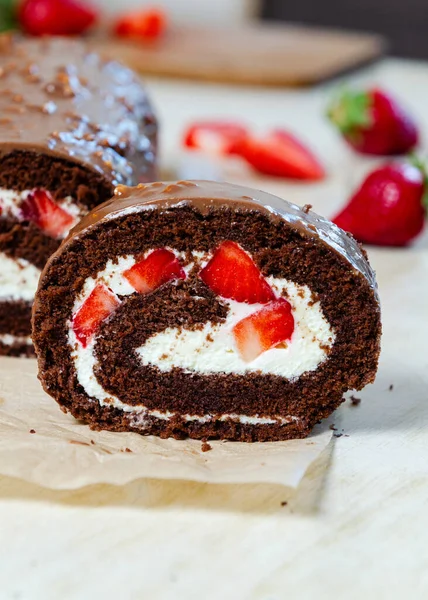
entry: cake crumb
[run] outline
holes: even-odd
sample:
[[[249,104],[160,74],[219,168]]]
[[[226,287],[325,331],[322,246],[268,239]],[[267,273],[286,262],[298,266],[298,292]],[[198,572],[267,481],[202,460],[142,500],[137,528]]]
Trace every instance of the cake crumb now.
[[[319,343],[319,347],[322,351],[328,355],[331,351],[331,347],[321,343]],[[315,341],[317,341],[316,338]]]
[[[93,441],[91,438],[90,443],[93,445],[95,445],[94,439]]]
[[[87,442],[84,442],[76,440],[69,440],[70,445],[71,444],[78,445],[88,446],[91,445]]]
[[[37,432],[33,429],[30,429],[29,432],[30,434],[34,434]]]
[[[125,450],[126,453],[131,453],[133,452],[130,448],[126,447]]]
[[[281,349],[286,349],[288,346],[287,342],[282,342],[278,344],[275,347],[275,348],[279,349],[283,348]],[[260,371],[256,371],[259,372],[260,374]]]
[[[305,204],[302,209],[305,214],[308,214],[311,209],[312,209],[312,205],[310,204]]]
[[[333,436],[337,438],[339,438],[343,436],[344,434],[340,432],[334,432]]]
[[[390,384],[389,389],[389,391],[392,391],[394,389],[394,385],[392,384]]]
[[[206,339],[208,342],[212,342],[214,341],[213,337],[211,333],[208,333],[206,337]]]
[[[203,452],[207,452],[211,450],[212,448],[212,447],[206,440],[202,440],[201,451]]]
[[[281,506],[287,506],[288,504],[288,502],[286,501],[282,501],[281,504]]]
[[[332,430],[335,431],[337,431],[337,429],[334,424],[332,424],[328,427]]]
[[[352,406],[358,406],[361,402],[361,398],[359,398],[354,396],[350,396],[350,401]]]

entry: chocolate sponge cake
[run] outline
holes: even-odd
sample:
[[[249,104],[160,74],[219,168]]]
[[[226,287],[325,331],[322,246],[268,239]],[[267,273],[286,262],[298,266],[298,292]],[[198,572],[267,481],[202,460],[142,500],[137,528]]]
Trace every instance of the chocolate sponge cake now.
[[[117,183],[131,185],[154,179],[154,162],[156,125],[144,88],[131,71],[115,62],[107,61],[92,53],[80,42],[58,38],[48,39],[25,39],[3,35],[0,39],[0,354],[31,354],[31,307],[39,275],[48,258],[79,219],[97,204],[110,198]]]
[[[330,414],[341,402],[345,391],[360,388],[373,381],[377,368],[381,327],[375,275],[356,240],[325,219],[271,195],[233,185],[205,182],[179,182],[167,184],[155,183],[132,188],[117,186],[114,198],[85,217],[49,261],[41,277],[33,312],[33,336],[39,363],[39,376],[45,389],[67,411],[89,423],[92,428],[176,437],[213,438],[247,441],[277,440],[307,436],[316,422]]]

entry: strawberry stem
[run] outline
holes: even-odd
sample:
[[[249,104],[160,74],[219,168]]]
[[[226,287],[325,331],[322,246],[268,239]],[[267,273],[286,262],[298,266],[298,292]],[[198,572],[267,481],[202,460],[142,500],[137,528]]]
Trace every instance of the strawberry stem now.
[[[16,4],[15,0],[0,0],[0,32],[12,30],[17,28],[16,8]]]
[[[360,128],[367,128],[372,124],[371,105],[371,98],[369,93],[365,92],[349,90],[345,89],[332,101],[327,111],[327,115],[331,122],[336,125],[343,134],[351,134]]]
[[[428,172],[427,163],[421,159],[418,155],[414,153],[410,153],[408,157],[408,161],[414,166],[420,170],[423,176],[424,180],[424,192],[422,198],[422,203],[424,207],[427,214],[428,214]]]

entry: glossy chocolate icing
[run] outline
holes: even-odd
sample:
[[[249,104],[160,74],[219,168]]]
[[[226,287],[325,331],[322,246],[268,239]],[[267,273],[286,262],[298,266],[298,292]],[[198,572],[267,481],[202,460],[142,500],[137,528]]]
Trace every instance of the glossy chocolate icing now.
[[[207,214],[211,209],[225,207],[246,211],[257,211],[267,215],[272,219],[285,221],[304,236],[315,238],[342,256],[350,265],[364,276],[377,295],[377,288],[375,275],[361,247],[352,236],[347,234],[331,222],[311,211],[303,210],[298,206],[265,192],[231,184],[206,181],[177,181],[179,182],[141,184],[136,187],[117,186],[113,198],[96,208],[83,218],[79,224],[70,232],[67,242],[88,228],[101,222],[119,217],[127,213],[145,210],[170,210],[185,205],[189,205],[203,214]]]
[[[153,179],[156,135],[156,122],[143,86],[131,70],[116,62],[104,59],[92,52],[80,41],[62,38],[27,39],[3,34],[0,38],[0,157],[17,150],[33,151],[74,161],[102,174],[114,185],[119,183],[130,185]]]

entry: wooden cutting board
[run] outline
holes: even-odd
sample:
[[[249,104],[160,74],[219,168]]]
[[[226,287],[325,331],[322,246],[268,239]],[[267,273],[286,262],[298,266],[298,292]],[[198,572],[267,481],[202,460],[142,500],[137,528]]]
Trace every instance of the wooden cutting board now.
[[[276,86],[304,86],[317,83],[375,59],[385,51],[386,43],[380,36],[290,25],[260,24],[229,28],[213,28],[189,27],[173,28],[163,40],[149,45],[134,41],[119,41],[109,38],[94,41],[98,50],[126,63],[141,74],[216,82]]]

